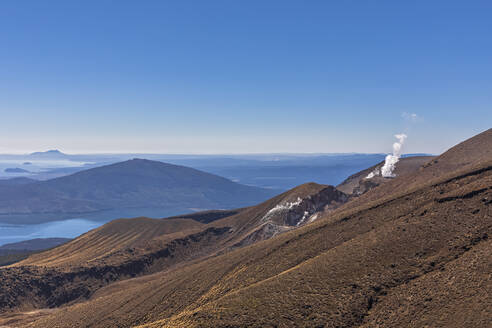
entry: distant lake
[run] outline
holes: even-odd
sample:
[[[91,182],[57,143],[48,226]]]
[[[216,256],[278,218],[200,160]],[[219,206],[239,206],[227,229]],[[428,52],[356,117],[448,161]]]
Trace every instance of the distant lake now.
[[[93,221],[85,219],[70,219],[72,220],[56,221],[39,224],[22,224],[18,225],[14,224],[6,224],[0,223],[0,245],[32,239],[39,238],[45,238],[58,237],[73,238],[92,229],[96,228],[105,223],[103,222]]]
[[[91,162],[87,162],[64,160],[36,160],[25,158],[27,159],[13,159],[9,160],[5,159],[0,159],[0,178],[4,179],[22,176],[29,176],[58,168],[75,168],[79,167],[83,169],[84,165],[92,164]],[[4,171],[10,168],[20,168],[29,171],[28,173],[10,173]]]
[[[4,244],[37,238],[50,238],[54,237],[73,238],[115,219],[143,216],[154,218],[162,218],[192,212],[192,210],[188,209],[150,208],[135,209],[115,210],[84,214],[77,217],[61,217],[53,215],[0,215],[0,246]]]

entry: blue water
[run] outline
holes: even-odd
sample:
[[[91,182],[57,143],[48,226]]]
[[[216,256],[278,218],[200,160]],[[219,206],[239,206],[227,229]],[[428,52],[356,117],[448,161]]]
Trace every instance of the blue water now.
[[[48,222],[39,224],[8,224],[0,223],[0,246],[4,244],[9,243],[38,238],[47,238],[56,237],[73,238],[90,230],[98,227],[105,223],[101,221],[93,221],[85,219],[71,219],[69,220]]]
[[[163,218],[192,212],[192,209],[182,208],[137,208],[133,209],[127,209],[111,210],[92,213],[87,213],[82,216],[65,216],[50,214],[4,215],[0,215],[0,246],[4,244],[39,238],[51,238],[55,237],[68,238],[74,238],[88,231],[98,227],[112,220],[120,218],[129,218],[143,216],[153,218]]]
[[[73,168],[82,167],[87,164],[91,164],[91,162],[84,162],[65,160],[34,160],[27,158],[22,159],[0,159],[0,179],[4,179],[18,177],[22,176],[25,177],[31,177],[35,174],[51,170],[58,168]],[[4,170],[8,168],[20,168],[29,171],[29,173],[8,173]],[[31,163],[28,165],[24,164],[26,163]]]

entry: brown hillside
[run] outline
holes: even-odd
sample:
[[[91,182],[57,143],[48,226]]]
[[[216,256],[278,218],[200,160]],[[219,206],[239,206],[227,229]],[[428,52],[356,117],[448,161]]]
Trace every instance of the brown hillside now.
[[[336,191],[333,187],[309,183],[295,188],[257,206],[231,211],[206,211],[183,216],[165,219],[152,219],[146,218],[124,219],[115,220],[85,234],[66,244],[49,251],[34,255],[27,259],[12,266],[15,267],[29,266],[52,267],[58,267],[83,266],[87,267],[121,263],[126,259],[135,257],[135,252],[142,254],[146,252],[153,252],[166,246],[168,242],[210,229],[219,228],[226,228],[229,233],[224,239],[223,244],[217,245],[217,250],[234,245],[239,239],[243,239],[267,224],[277,225],[279,230],[288,230],[303,223],[307,223],[306,211],[311,214],[325,210],[326,204],[334,200],[342,202],[347,198],[341,193]],[[298,206],[290,210],[286,207],[294,203]],[[270,238],[274,234],[262,236],[261,240]],[[203,224],[199,221],[212,221],[208,224]],[[300,222],[304,216],[304,221]],[[131,253],[127,254],[130,249]]]
[[[453,326],[486,327],[492,318],[490,296],[484,292],[490,283],[490,257],[484,256],[492,251],[488,237],[492,232],[491,211],[492,187],[492,163],[481,171],[469,172],[468,176],[440,182],[417,191],[360,211],[349,216],[335,215],[263,242],[194,264],[167,272],[130,280],[102,289],[88,302],[57,311],[36,322],[35,326],[92,326],[108,327],[144,324],[150,327],[242,327],[305,326],[347,327],[363,325],[371,327],[376,323],[382,326]],[[408,306],[400,310],[398,305],[408,299]],[[479,315],[469,315],[475,309],[483,310]]]
[[[42,264],[27,268],[24,264],[0,270],[2,281],[10,292],[0,294],[0,304],[10,304],[17,312],[4,312],[4,324],[34,327],[372,327],[489,327],[492,320],[491,274],[492,230],[492,153],[480,150],[492,146],[492,129],[481,134],[451,149],[417,171],[391,179],[339,207],[346,195],[330,187],[313,184],[304,185],[261,204],[203,226],[200,232],[155,245],[167,246],[167,253],[177,255],[165,265],[153,265],[153,274],[121,280],[124,274],[115,269],[111,274],[121,274],[118,282],[94,287],[98,278],[93,278],[87,301],[74,303],[69,296],[64,300],[60,295],[43,304],[43,293],[35,293],[31,305],[22,297],[27,291],[19,287],[19,279],[34,286],[48,278]],[[286,228],[283,234],[256,233],[266,224]],[[22,310],[43,305],[54,307],[63,304],[67,305],[32,315]],[[71,283],[67,277],[65,288],[83,287],[79,271]],[[304,223],[299,206],[308,213],[306,217],[317,216],[311,224]],[[48,274],[58,278],[61,274],[56,264]],[[277,216],[276,208],[281,208],[281,215]]]
[[[254,207],[230,211],[210,211],[184,216],[188,218],[172,218],[159,220],[144,218],[116,220],[87,233],[64,245],[36,255],[6,268],[0,269],[0,276],[3,282],[3,293],[0,293],[0,312],[14,312],[20,309],[36,309],[46,307],[55,307],[80,301],[89,297],[102,287],[114,282],[169,269],[178,265],[226,252],[231,249],[268,239],[281,232],[287,231],[309,222],[308,218],[315,219],[315,214],[320,213],[331,206],[335,207],[347,197],[332,187],[312,183],[303,185]],[[208,224],[203,224],[198,221],[208,222],[214,218],[218,219]],[[294,201],[297,205],[290,209],[288,205]]]
[[[160,220],[145,218],[137,218],[133,219],[121,219],[112,221],[79,237],[72,241],[61,246],[48,251],[30,256],[28,259],[13,265],[18,267],[28,265],[48,267],[79,266],[91,266],[93,262],[99,259],[110,257],[119,251],[145,245],[149,241],[157,237],[164,238],[163,236],[167,236],[171,239],[182,237],[201,230],[202,224],[194,220],[188,219],[176,219]]]

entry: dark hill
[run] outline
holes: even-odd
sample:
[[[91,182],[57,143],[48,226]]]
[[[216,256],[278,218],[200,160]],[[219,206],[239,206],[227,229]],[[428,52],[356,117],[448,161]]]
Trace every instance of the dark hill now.
[[[8,188],[0,188],[0,213],[80,213],[110,209],[157,207],[177,209],[187,212],[194,208],[201,209],[224,209],[251,205],[271,197],[273,192],[259,188],[241,185],[221,177],[186,167],[147,160],[136,159],[128,161],[82,171],[69,176]]]
[[[4,186],[21,185],[37,182],[37,180],[32,179],[25,177],[15,177],[17,178],[4,179],[0,179],[0,186]]]

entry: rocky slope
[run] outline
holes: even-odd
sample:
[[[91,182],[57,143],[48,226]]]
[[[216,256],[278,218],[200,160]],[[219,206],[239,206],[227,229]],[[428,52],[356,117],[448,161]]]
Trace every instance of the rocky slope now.
[[[3,282],[4,292],[0,294],[0,312],[11,312],[20,309],[36,309],[46,307],[55,307],[79,301],[90,297],[101,288],[116,282],[167,270],[180,264],[224,253],[236,248],[271,238],[280,232],[284,232],[314,221],[317,215],[324,211],[338,206],[348,199],[346,195],[332,187],[311,183],[300,186],[258,205],[253,207],[229,211],[209,211],[160,220],[144,218],[116,220],[89,232],[59,247],[34,255],[9,267],[0,270],[0,276]],[[270,233],[266,227],[274,227]]]
[[[368,178],[371,172],[380,171],[382,166],[384,165],[384,161],[365,170],[359,172],[349,177],[336,187],[337,189],[351,196],[358,196],[379,185],[388,182],[392,180],[392,178],[384,178],[380,176],[375,176],[371,178]],[[396,176],[400,177],[409,175],[416,172],[431,161],[435,157],[431,156],[416,156],[414,157],[401,158],[397,164],[394,172]]]

